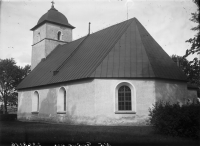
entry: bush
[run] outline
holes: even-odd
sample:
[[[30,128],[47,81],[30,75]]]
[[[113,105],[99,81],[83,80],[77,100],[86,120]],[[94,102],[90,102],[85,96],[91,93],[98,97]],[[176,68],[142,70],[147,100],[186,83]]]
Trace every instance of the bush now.
[[[154,128],[157,132],[168,135],[185,137],[200,138],[200,104],[193,104],[180,106],[177,102],[177,104],[173,104],[162,102],[156,102],[156,103],[153,108],[149,110],[150,112],[149,117],[150,115],[150,123]]]
[[[0,121],[15,121],[17,118],[17,114],[0,114]]]

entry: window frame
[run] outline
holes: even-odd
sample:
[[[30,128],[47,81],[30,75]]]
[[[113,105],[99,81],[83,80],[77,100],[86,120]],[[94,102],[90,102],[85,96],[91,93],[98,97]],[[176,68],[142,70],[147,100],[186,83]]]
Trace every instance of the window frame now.
[[[38,114],[39,112],[39,104],[40,96],[38,91],[34,91],[32,97],[32,112],[30,113],[34,114]],[[33,100],[35,102],[36,99],[35,98],[37,97],[37,109],[35,109],[37,110],[33,109]],[[36,97],[35,95],[36,93],[37,95]]]
[[[115,114],[136,114],[136,91],[134,85],[130,84],[132,83],[126,82],[120,82],[120,84],[119,82],[115,88],[115,105],[114,110]],[[119,103],[118,92],[120,87],[121,87],[123,86],[128,86],[130,88],[131,92],[131,110],[119,110]]]
[[[131,111],[132,109],[132,104],[131,97],[132,93],[131,95],[131,90],[128,86],[124,85],[123,85],[119,87],[118,92],[118,110],[120,111],[124,111],[128,110],[126,111]]]
[[[60,87],[58,90],[57,97],[57,114],[66,114],[67,108],[67,94],[66,96],[67,92],[65,87]],[[64,109],[59,110],[61,109],[58,109],[59,104],[58,101],[60,101],[59,97],[60,99],[60,91],[61,89],[65,91],[62,92],[64,92],[64,96],[62,100],[61,98],[62,101],[61,102],[63,101],[63,106],[62,104],[63,108]]]

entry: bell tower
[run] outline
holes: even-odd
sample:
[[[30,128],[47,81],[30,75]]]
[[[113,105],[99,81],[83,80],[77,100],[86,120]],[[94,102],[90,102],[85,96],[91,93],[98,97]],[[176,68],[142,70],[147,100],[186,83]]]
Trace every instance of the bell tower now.
[[[67,19],[64,15],[54,8],[54,2],[52,2],[52,6],[51,6],[50,10],[41,17],[38,22],[36,26],[35,26],[31,29],[33,32],[33,40],[32,51],[31,66],[31,70],[32,70],[39,64],[42,59],[47,57],[55,48],[58,44],[62,45],[72,41],[72,31],[75,27],[70,24],[69,23]]]

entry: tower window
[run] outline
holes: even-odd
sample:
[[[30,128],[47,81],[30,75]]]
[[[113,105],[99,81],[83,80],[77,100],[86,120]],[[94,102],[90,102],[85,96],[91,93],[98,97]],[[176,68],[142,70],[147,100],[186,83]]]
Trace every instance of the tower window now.
[[[61,40],[61,33],[60,30],[57,34],[57,40]]]
[[[41,39],[40,32],[38,32],[38,39],[40,42]]]

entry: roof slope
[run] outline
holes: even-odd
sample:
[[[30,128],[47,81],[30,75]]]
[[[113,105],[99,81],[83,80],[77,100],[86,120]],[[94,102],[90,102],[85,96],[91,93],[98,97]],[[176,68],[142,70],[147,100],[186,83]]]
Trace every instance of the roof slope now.
[[[82,38],[65,45],[59,46],[53,51],[50,54],[46,59],[46,60],[37,65],[35,69],[22,81],[18,87],[20,89],[34,87],[38,86],[51,84],[86,78],[114,78],[118,77],[125,78],[155,78],[179,80],[186,81],[186,77],[184,74],[176,65],[167,54],[151,36],[135,17],[134,18],[112,26]],[[52,73],[56,71],[56,74]]]
[[[94,77],[155,77],[155,75],[152,68],[150,63],[145,49],[140,36],[136,23],[136,19],[134,19],[127,29],[123,34],[121,37],[113,47],[109,53],[104,59],[94,72],[93,72],[91,76]]]
[[[160,46],[153,38],[136,18],[135,18],[127,29],[122,36],[111,50],[110,52],[92,74],[91,77],[144,77],[148,78],[150,77],[166,79],[182,80],[186,80],[186,76],[177,66],[174,62],[169,56]]]

